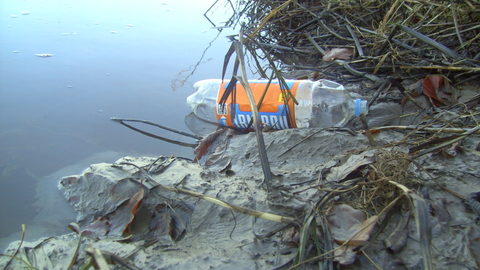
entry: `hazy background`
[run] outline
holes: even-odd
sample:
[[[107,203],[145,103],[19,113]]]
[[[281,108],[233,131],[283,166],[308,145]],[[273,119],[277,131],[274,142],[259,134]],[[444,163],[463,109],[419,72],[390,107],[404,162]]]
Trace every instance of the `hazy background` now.
[[[21,224],[27,224],[26,238],[30,239],[69,232],[67,226],[76,216],[57,189],[57,183],[61,177],[80,173],[92,163],[113,162],[126,155],[141,156],[175,155],[185,157],[192,157],[193,148],[178,146],[144,136],[110,120],[110,117],[138,118],[152,121],[185,131],[184,118],[190,111],[185,104],[185,98],[193,92],[192,84],[198,80],[220,77],[224,56],[230,44],[225,36],[238,33],[236,29],[225,29],[207,52],[201,65],[182,87],[173,92],[171,83],[182,71],[190,69],[197,63],[203,52],[218,33],[203,15],[215,1],[182,0],[168,1],[149,1],[78,0],[64,1],[41,0],[15,1],[0,1],[0,254],[8,242],[20,239]],[[228,20],[232,12],[218,7],[210,15],[215,24]],[[173,139],[193,143],[192,139],[157,129],[148,128],[152,132]],[[40,58],[34,54],[54,54],[49,58]],[[22,15],[22,11],[30,11],[30,15]]]

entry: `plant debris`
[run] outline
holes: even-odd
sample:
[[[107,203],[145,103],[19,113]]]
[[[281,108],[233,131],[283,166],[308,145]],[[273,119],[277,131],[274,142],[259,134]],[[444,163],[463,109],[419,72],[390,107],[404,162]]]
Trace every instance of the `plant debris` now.
[[[459,79],[471,80],[480,76],[480,48],[479,44],[480,18],[480,4],[476,1],[399,1],[395,0],[375,1],[364,0],[348,1],[291,1],[275,1],[261,0],[240,2],[235,9],[236,13],[245,16],[244,32],[256,42],[247,46],[252,54],[258,56],[256,50],[260,46],[282,64],[285,71],[303,69],[320,72],[323,76],[338,79],[340,74],[360,76],[364,73],[408,76],[440,71]],[[338,50],[352,52],[353,59],[348,62],[348,67],[339,62],[332,65],[329,61],[336,59],[350,60],[348,53],[340,57],[336,56]],[[232,26],[237,22],[236,17],[232,17],[228,24]]]

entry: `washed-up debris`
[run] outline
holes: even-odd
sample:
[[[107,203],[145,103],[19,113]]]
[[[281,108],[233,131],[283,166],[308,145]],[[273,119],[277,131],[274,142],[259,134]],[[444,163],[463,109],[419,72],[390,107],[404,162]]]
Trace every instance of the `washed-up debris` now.
[[[289,1],[276,2],[266,1],[242,2],[235,7],[236,14],[247,14],[244,27],[247,34],[257,41],[247,48],[256,56],[255,50],[260,46],[284,65],[285,69],[305,69],[321,72],[322,76],[331,77],[338,73],[360,76],[366,74],[399,74],[408,75],[441,71],[464,78],[473,76],[479,78],[478,55],[480,51],[478,40],[478,29],[480,25],[480,5],[475,1],[403,1],[389,0],[381,2],[364,0],[344,2],[340,1]],[[353,52],[351,61],[330,63],[334,59],[350,60],[348,53],[341,57],[329,56],[340,50]],[[227,25],[237,25],[237,17],[232,17]]]
[[[406,246],[408,235],[408,225],[410,218],[411,214],[412,213],[408,212],[406,214],[402,215],[401,219],[397,224],[397,225],[387,238],[385,238],[383,242],[389,253],[397,253],[401,251]]]
[[[36,54],[34,55],[40,57],[45,58],[51,57],[54,55],[52,54]]]
[[[363,135],[354,136],[345,132],[309,129],[291,129],[263,134],[274,173],[271,193],[267,193],[262,184],[263,177],[256,146],[251,144],[253,134],[231,135],[226,141],[225,136],[207,146],[205,160],[216,151],[212,160],[219,163],[223,157],[228,157],[230,168],[235,174],[227,177],[214,163],[209,168],[183,159],[169,157],[153,158],[124,158],[113,164],[94,164],[81,175],[65,177],[61,183],[66,197],[79,213],[77,232],[68,236],[52,238],[39,243],[22,243],[18,254],[27,250],[28,260],[33,266],[45,265],[40,256],[51,256],[50,266],[68,265],[76,255],[74,266],[86,264],[90,257],[85,251],[89,244],[98,249],[109,264],[115,264],[110,258],[144,269],[159,267],[189,268],[193,264],[203,267],[214,265],[225,267],[244,265],[246,269],[259,265],[265,268],[326,265],[329,270],[337,264],[349,264],[352,269],[374,269],[372,263],[385,268],[393,264],[413,268],[422,264],[431,267],[431,256],[437,269],[454,263],[466,267],[475,267],[474,252],[465,251],[475,249],[480,230],[474,221],[476,217],[459,198],[447,191],[452,189],[466,197],[478,184],[474,181],[480,167],[478,156],[467,151],[459,151],[456,156],[448,158],[434,154],[413,158],[408,156],[408,147],[397,143],[404,136],[399,132],[384,131],[373,134],[377,143],[376,149],[362,150],[371,147]],[[261,214],[256,214],[255,222],[248,214],[248,209],[282,218],[263,220]],[[463,146],[474,150],[478,143],[478,137],[466,137]],[[428,185],[430,196],[420,197],[415,190]],[[12,255],[19,246],[17,241],[6,253]],[[13,268],[24,264],[21,261],[13,259],[10,264]],[[323,181],[333,172],[337,177],[335,181]],[[149,249],[143,245],[151,241],[156,241]],[[227,208],[216,206],[219,198]],[[291,145],[297,145],[291,150],[280,156]],[[455,169],[464,174],[454,177]],[[422,253],[429,242],[432,248]],[[445,174],[444,165],[452,169]],[[55,253],[65,261],[49,255]],[[436,237],[427,238],[430,233]]]
[[[356,250],[361,246],[365,245],[370,237],[370,235],[378,220],[378,216],[373,216],[367,219],[366,219],[365,214],[361,211],[353,209],[351,206],[343,204],[344,205],[336,205],[331,207],[327,212],[327,220],[333,237],[335,241],[334,261],[336,261],[343,265],[347,265],[352,264],[355,260]]]

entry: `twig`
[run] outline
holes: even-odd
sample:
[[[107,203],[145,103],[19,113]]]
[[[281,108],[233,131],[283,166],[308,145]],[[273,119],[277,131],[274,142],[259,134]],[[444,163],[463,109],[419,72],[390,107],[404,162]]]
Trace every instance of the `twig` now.
[[[462,48],[464,45],[464,43],[460,34],[459,26],[458,24],[458,20],[456,15],[455,6],[453,0],[450,0],[450,2],[452,13],[453,21],[454,19],[455,31]]]
[[[480,68],[476,67],[460,67],[446,66],[432,65],[430,66],[400,66],[401,69],[436,69],[443,70],[462,71],[480,71]]]
[[[248,82],[246,69],[244,60],[243,49],[243,32],[241,29],[239,36],[239,42],[233,42],[237,56],[238,61],[240,66],[240,70],[242,75],[241,77],[236,76],[244,88],[249,101],[252,114],[254,128],[258,146],[260,159],[264,176],[264,181],[267,187],[267,191],[271,191],[271,187],[272,175],[268,158],[265,148],[265,146],[259,119],[258,116],[258,110],[253,94],[251,90]]]
[[[445,46],[426,36],[406,26],[399,24],[395,27],[399,29],[400,29],[409,34],[426,43],[434,47],[446,55],[456,59],[460,58],[460,56],[456,53]]]
[[[120,165],[130,165],[135,167],[150,181],[148,182],[154,183],[153,187],[158,187],[165,190],[189,196],[194,197],[208,201],[235,211],[240,213],[267,220],[289,224],[298,222],[296,219],[277,215],[259,211],[227,203],[220,200],[216,198],[205,195],[197,192],[179,188],[175,188],[167,186],[160,184],[153,179],[150,175],[141,168],[135,164],[126,162],[118,163],[116,164]],[[118,168],[118,166],[115,167]]]
[[[451,144],[461,140],[472,134],[474,134],[479,131],[480,131],[480,125],[479,125],[476,127],[471,129],[466,132],[462,133],[461,136],[459,136],[451,140],[440,144],[436,146],[429,149],[426,149],[415,154],[413,154],[413,157],[417,157],[430,153],[447,146]]]
[[[381,127],[376,127],[371,129],[380,130],[398,129],[405,130],[413,130],[427,132],[434,132],[453,133],[463,133],[471,130],[472,129],[460,128],[438,128],[426,127],[420,128],[417,126],[385,126]],[[471,133],[472,134],[480,134],[480,130],[478,130]]]
[[[19,251],[23,243],[25,236],[26,228],[25,224],[22,224],[22,231],[21,240],[18,247],[17,248],[15,252],[11,255],[10,259],[5,266],[4,269],[8,269],[7,268],[13,259],[17,257],[15,257]],[[24,262],[31,268],[31,265],[27,262],[21,259],[17,258],[18,259]]]
[[[192,134],[178,130],[165,126],[152,122],[147,120],[135,119],[117,118],[113,117],[110,119],[117,122],[126,122],[124,121],[133,122],[140,122],[146,124],[155,126],[172,132],[185,136],[194,138],[201,141],[202,137]]]
[[[100,250],[91,246],[89,246],[86,250],[86,252],[92,256],[98,269],[103,270],[108,270],[111,268],[109,268],[107,263]]]
[[[375,141],[372,135],[368,126],[367,120],[366,119],[365,114],[362,113],[359,118],[365,131],[365,135],[366,135],[369,141],[369,144],[372,146],[376,145]]]
[[[358,38],[355,33],[350,26],[351,25],[346,24],[346,26],[353,39],[355,43],[355,45],[357,49],[358,54],[360,57],[364,57],[364,53],[360,43],[358,39]]]
[[[384,91],[384,90],[388,83],[388,87],[390,87],[389,80],[390,79],[383,79],[381,82],[381,83],[377,90],[370,100],[369,100],[367,104],[367,108],[370,108],[378,97],[381,92]],[[373,86],[372,88],[374,88]],[[378,84],[377,85],[378,87]]]
[[[69,270],[72,268],[75,263],[77,257],[82,241],[82,237],[83,237],[79,226],[77,223],[71,222],[68,227],[75,232],[76,232],[79,237],[78,241],[77,246],[71,260],[69,266],[66,268]]]

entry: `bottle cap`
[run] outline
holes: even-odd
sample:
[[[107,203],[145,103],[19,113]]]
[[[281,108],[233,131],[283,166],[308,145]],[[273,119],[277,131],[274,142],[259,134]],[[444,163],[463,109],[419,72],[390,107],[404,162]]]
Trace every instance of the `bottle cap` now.
[[[356,100],[355,109],[355,114],[357,117],[361,115],[363,112],[363,114],[367,114],[368,112],[367,104],[367,100],[362,100],[361,98],[357,98]]]

